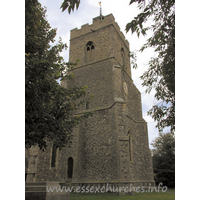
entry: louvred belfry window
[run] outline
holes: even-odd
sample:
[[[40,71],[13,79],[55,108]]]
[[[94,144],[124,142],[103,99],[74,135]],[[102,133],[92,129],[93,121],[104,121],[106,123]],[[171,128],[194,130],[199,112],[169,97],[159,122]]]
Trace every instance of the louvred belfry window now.
[[[95,48],[94,43],[90,41],[90,42],[87,43],[86,48],[86,63],[93,62],[95,57]]]

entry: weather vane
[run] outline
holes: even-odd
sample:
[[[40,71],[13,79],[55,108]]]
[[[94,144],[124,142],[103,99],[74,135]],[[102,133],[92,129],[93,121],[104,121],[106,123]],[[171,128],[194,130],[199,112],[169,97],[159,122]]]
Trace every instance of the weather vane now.
[[[102,21],[102,9],[101,2],[99,2],[100,8],[100,18]]]

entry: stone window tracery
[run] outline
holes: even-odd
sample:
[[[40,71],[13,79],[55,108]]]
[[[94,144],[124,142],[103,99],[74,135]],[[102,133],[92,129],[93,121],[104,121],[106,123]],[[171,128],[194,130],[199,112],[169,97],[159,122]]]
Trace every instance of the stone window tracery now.
[[[93,42],[91,41],[89,41],[86,45],[86,63],[93,62],[95,58],[95,46]]]

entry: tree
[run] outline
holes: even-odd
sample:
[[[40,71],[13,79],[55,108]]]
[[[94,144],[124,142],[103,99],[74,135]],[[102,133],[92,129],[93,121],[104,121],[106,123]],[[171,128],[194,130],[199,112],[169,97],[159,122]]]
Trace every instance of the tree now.
[[[170,127],[173,133],[175,129],[175,0],[151,0],[146,6],[144,0],[131,0],[130,4],[137,2],[142,12],[135,17],[131,22],[127,24],[126,29],[127,33],[131,29],[132,33],[136,32],[139,38],[140,34],[146,35],[148,30],[153,30],[153,36],[148,39],[146,44],[143,45],[140,50],[141,52],[145,49],[149,47],[154,47],[156,53],[157,51],[157,56],[151,59],[149,63],[149,69],[140,77],[143,81],[142,85],[147,87],[146,92],[150,92],[154,88],[156,92],[154,97],[159,101],[158,105],[154,105],[153,108],[148,111],[148,114],[152,116],[153,119],[157,121],[157,126],[160,132],[166,127]],[[154,24],[150,26],[144,27],[145,23],[147,22],[150,17],[153,17]]]
[[[153,141],[151,145],[155,148],[153,150],[152,148],[153,160],[153,168],[155,175],[156,184],[163,183],[163,185],[170,187],[174,187],[175,185],[175,137],[171,133],[161,134],[160,132],[159,137],[158,137]]]
[[[37,145],[42,149],[46,148],[48,141],[52,141],[59,147],[64,146],[71,141],[71,134],[74,127],[83,119],[92,115],[92,113],[87,113],[83,115],[74,115],[74,113],[79,107],[84,105],[86,101],[89,101],[89,97],[85,87],[76,87],[68,89],[61,87],[57,80],[69,80],[73,78],[73,74],[68,72],[74,65],[71,63],[65,63],[63,59],[60,55],[61,51],[68,46],[62,43],[61,37],[58,44],[51,46],[50,43],[55,43],[56,29],[51,29],[50,25],[45,18],[46,11],[37,0],[26,0],[25,3],[25,101],[25,142],[26,148]]]

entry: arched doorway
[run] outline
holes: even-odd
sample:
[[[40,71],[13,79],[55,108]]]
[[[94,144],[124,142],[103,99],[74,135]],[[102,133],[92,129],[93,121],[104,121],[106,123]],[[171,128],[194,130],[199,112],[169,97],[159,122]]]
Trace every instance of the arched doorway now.
[[[71,156],[68,160],[68,178],[72,178],[73,170],[73,159]]]

